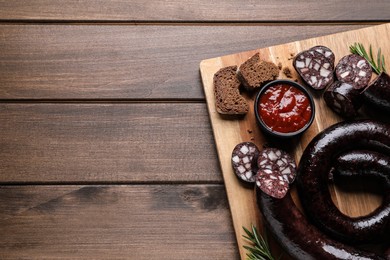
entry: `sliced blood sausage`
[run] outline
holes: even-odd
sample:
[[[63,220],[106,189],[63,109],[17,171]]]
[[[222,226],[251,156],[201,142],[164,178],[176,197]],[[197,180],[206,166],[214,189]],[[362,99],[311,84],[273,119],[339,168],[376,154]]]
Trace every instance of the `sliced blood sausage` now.
[[[336,66],[335,71],[337,79],[344,82],[352,84],[355,88],[360,89],[365,88],[368,84],[371,78],[372,73],[372,69],[369,63],[362,57],[356,54],[352,54],[345,56],[340,60]]]
[[[315,137],[308,145],[303,152],[297,172],[297,186],[301,203],[307,215],[318,228],[337,239],[350,243],[364,243],[380,239],[390,233],[390,192],[384,192],[382,204],[374,211],[368,215],[355,218],[346,215],[340,212],[333,202],[329,191],[328,184],[329,173],[332,167],[335,157],[344,152],[360,149],[366,149],[366,147],[378,145],[378,149],[382,150],[385,147],[390,147],[390,125],[372,120],[360,120],[358,121],[338,123],[324,130]]]
[[[259,170],[256,176],[256,186],[260,188],[263,192],[272,197],[277,198],[282,198],[287,194],[289,189],[289,185],[288,181],[285,180],[282,175],[276,174],[271,174],[264,172],[267,170],[260,169]]]
[[[237,177],[241,180],[248,183],[255,183],[255,176],[258,170],[257,165],[257,161],[259,154],[259,150],[255,144],[251,142],[244,142],[236,145],[232,152],[232,156],[231,160],[232,162],[232,166]]]
[[[352,85],[341,81],[336,81],[331,85],[327,88],[323,95],[325,101],[328,106],[334,111],[344,117],[350,118],[358,115],[358,111],[362,104],[362,96],[359,90],[355,89]]]
[[[330,85],[334,81],[333,70],[333,63],[322,54],[317,51],[312,50],[308,50],[298,53],[293,60],[293,65],[296,70],[302,78],[306,84],[310,86],[315,89],[323,89]]]
[[[264,148],[261,152],[258,158],[257,163],[258,168],[264,173],[266,174],[281,175],[287,183],[291,184],[295,180],[296,174],[296,164],[294,159],[286,152],[282,150],[275,148]]]
[[[365,100],[369,104],[381,109],[385,110],[390,111],[390,77],[387,73],[383,72],[377,76],[377,78],[364,90],[363,95]]]
[[[335,60],[335,56],[332,50],[325,46],[318,45],[313,47],[309,49],[312,50],[313,50],[318,52],[325,56],[328,60],[330,60],[333,65],[334,65]]]

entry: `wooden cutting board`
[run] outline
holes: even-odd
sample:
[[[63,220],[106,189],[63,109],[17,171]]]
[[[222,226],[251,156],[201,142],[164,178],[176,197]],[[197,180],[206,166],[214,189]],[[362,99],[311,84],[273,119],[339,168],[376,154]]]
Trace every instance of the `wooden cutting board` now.
[[[390,23],[377,26],[324,36],[240,53],[204,60],[200,64],[201,74],[214,136],[230,207],[237,240],[242,260],[246,258],[246,250],[242,247],[247,243],[242,239],[243,231],[242,226],[250,228],[251,224],[255,225],[263,232],[260,213],[256,206],[253,189],[243,187],[234,174],[231,164],[231,153],[236,144],[246,141],[252,141],[260,148],[271,140],[264,137],[256,124],[253,109],[254,94],[246,96],[250,103],[250,112],[243,118],[228,119],[222,117],[216,112],[213,89],[213,75],[221,68],[232,65],[240,65],[258,51],[261,58],[291,69],[293,79],[298,79],[302,83],[292,65],[292,55],[316,45],[324,45],[329,47],[334,51],[336,58],[335,65],[341,57],[349,54],[349,46],[356,42],[363,43],[366,48],[371,44],[375,54],[380,46],[387,62],[387,71],[390,71]],[[311,127],[299,139],[285,140],[278,144],[285,147],[294,154],[297,162],[306,146],[316,134],[331,125],[342,120],[328,108],[321,97],[322,91],[310,91],[315,98],[316,112],[315,119]],[[372,194],[347,192],[337,187],[330,187],[334,201],[341,211],[350,216],[364,215],[374,210],[381,202],[381,198]],[[295,201],[299,203],[294,189],[292,194]],[[287,78],[281,71],[279,78]],[[277,257],[280,252],[275,252]],[[281,251],[277,247],[275,251]]]

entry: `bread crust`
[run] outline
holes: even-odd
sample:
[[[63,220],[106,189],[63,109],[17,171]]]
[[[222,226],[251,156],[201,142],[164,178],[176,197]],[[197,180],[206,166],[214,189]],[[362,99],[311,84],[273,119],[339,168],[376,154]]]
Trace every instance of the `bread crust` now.
[[[279,68],[274,63],[266,61],[260,59],[260,55],[258,52],[242,64],[240,66],[237,72],[239,80],[240,80],[245,88],[249,90],[254,90],[258,88],[268,81],[274,80],[278,77],[279,73]]]
[[[233,115],[241,115],[246,114],[249,110],[249,105],[245,98],[240,94],[239,88],[241,84],[237,77],[236,70],[237,72],[237,66],[230,66],[223,68],[214,74],[214,89],[216,109],[218,113],[222,114]]]

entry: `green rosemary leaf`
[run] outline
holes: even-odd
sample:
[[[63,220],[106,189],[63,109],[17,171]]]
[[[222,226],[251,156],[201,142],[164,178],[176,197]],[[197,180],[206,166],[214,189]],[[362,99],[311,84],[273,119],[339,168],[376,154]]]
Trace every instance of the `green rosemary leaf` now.
[[[381,68],[381,64],[380,66],[381,62],[381,48],[378,49],[377,59],[377,63],[379,68]]]
[[[383,71],[385,71],[384,57],[382,53],[380,48],[379,48],[376,59],[374,57],[371,44],[369,47],[369,54],[367,54],[367,52],[364,47],[363,44],[359,43],[355,43],[349,47],[351,53],[359,55],[366,59],[376,74],[380,74]]]
[[[382,55],[382,71],[385,72],[386,72],[385,65],[384,55],[383,57]]]
[[[267,242],[262,236],[258,234],[256,227],[253,224],[251,227],[251,231],[244,227],[243,228],[246,234],[242,236],[247,240],[253,244],[249,246],[247,245],[242,246],[248,251],[247,254],[248,260],[275,260],[270,251],[270,250],[269,246]]]
[[[363,57],[368,57],[368,55],[363,45],[361,44],[359,44],[359,48],[361,49],[361,53],[363,54]]]
[[[243,227],[244,230],[248,237],[245,237],[250,240],[254,238],[253,235],[247,228]]]
[[[370,56],[371,60],[374,60],[373,55],[372,48],[371,44],[369,48],[370,50]]]
[[[252,233],[256,242],[256,245],[262,246],[264,245],[260,242],[258,237],[256,228],[252,225]]]

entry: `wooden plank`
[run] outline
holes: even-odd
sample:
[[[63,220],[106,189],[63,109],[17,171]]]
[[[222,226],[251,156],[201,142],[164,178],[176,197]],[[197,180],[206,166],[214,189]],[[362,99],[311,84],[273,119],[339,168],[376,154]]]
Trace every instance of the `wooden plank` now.
[[[249,26],[245,25],[229,26],[132,26],[110,25],[103,26],[61,25],[48,25],[0,25],[0,99],[187,99],[203,99],[204,95],[200,81],[198,65],[203,59],[287,42],[346,30],[360,28],[365,25],[313,26]]]
[[[136,185],[132,186],[0,186],[0,259],[7,259],[141,259],[237,259],[238,253],[235,242],[226,196],[223,185]]]
[[[2,20],[52,20],[113,21],[231,21],[360,21],[369,20],[377,21],[389,19],[390,2],[383,0],[378,1],[348,0],[333,2],[311,0],[303,2],[296,0],[284,0],[276,1],[269,0],[244,2],[228,0],[219,1],[197,0],[173,0],[168,2],[164,1],[122,0],[111,1],[97,0],[84,0],[80,1],[70,0],[0,0],[0,16]]]
[[[217,147],[218,155],[226,187],[235,228],[242,259],[245,259],[245,252],[242,248],[242,226],[247,226],[251,223],[260,223],[260,218],[252,191],[244,188],[234,175],[231,165],[231,152],[236,144],[243,141],[251,141],[252,136],[256,144],[261,148],[265,143],[276,144],[261,133],[256,124],[253,108],[253,98],[249,100],[251,111],[241,120],[225,120],[216,113],[213,89],[213,74],[224,66],[239,65],[258,51],[262,58],[289,67],[295,80],[299,78],[295,70],[292,66],[291,55],[316,45],[324,45],[329,47],[335,52],[336,62],[345,55],[349,54],[348,46],[356,42],[360,42],[367,46],[372,43],[372,49],[377,50],[380,46],[385,57],[390,56],[390,23],[378,26],[300,41],[226,56],[202,61],[201,70],[208,107]],[[290,140],[290,142],[282,141],[279,145],[293,153],[297,162],[306,146],[316,134],[331,125],[342,120],[326,106],[321,94],[317,91],[311,91],[315,101],[316,110],[315,119],[308,131],[304,133],[300,139]],[[360,216],[370,213],[381,204],[381,198],[372,194],[364,193],[343,192],[334,187],[331,188],[334,201],[343,212],[355,216]],[[281,72],[280,78],[287,78]],[[252,129],[251,134],[246,129]],[[295,190],[292,197],[296,197]]]
[[[0,104],[0,182],[37,182],[41,183],[52,182],[157,182],[220,182],[221,178],[205,104],[192,103],[150,104],[137,103],[133,104]]]

